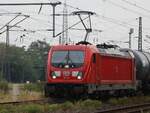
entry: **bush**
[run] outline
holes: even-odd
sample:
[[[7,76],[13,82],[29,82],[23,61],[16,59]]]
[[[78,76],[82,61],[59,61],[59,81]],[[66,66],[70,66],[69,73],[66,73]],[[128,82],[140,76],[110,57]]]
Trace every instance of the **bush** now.
[[[1,105],[0,108],[0,113],[16,113],[15,110],[16,112],[16,107],[15,107],[12,105]]]
[[[116,98],[112,98],[108,100],[108,103],[112,105],[117,105],[118,104],[118,100]]]
[[[42,113],[43,111],[43,110],[41,105],[32,104],[34,105],[30,105],[22,106],[20,108],[20,113],[22,112],[23,113]]]
[[[1,71],[0,72],[0,81],[1,81],[5,80],[3,79],[3,75]]]
[[[119,105],[123,105],[132,104],[133,103],[132,99],[125,97],[124,98],[120,98],[118,99],[118,103]]]
[[[3,93],[7,93],[9,90],[9,85],[7,81],[0,81],[0,91],[5,92]]]
[[[93,109],[100,108],[102,104],[102,102],[97,100],[92,100],[88,99],[84,101],[80,101],[79,105],[81,108],[82,109]]]
[[[43,92],[43,86],[45,86],[41,83],[31,83],[29,84],[24,84],[24,90],[31,91],[39,92]]]
[[[47,111],[52,112],[58,111],[60,108],[61,107],[57,104],[51,104],[53,105],[48,105],[47,110]]]
[[[60,104],[53,104],[48,106],[47,109],[49,112],[63,111],[71,110],[74,106],[74,104],[68,101],[67,102]]]
[[[121,105],[132,104],[133,102],[132,103],[132,98],[130,99],[126,97],[122,98],[113,98],[108,101],[109,104],[114,105]]]
[[[9,113],[11,112],[6,109],[2,109],[1,111],[0,109],[0,113]]]
[[[65,110],[72,109],[74,105],[72,104],[74,103],[72,103],[68,101],[62,104],[60,104],[60,109]]]

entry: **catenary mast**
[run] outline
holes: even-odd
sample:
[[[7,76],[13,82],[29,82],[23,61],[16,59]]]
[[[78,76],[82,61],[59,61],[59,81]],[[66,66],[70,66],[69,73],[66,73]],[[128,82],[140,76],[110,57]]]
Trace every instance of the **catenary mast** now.
[[[64,1],[64,8],[63,8],[63,26],[62,27],[63,27],[63,31],[65,31],[65,32],[62,33],[62,39],[61,39],[61,44],[67,44],[68,43],[68,30],[66,30],[68,28],[68,16],[67,15],[68,14],[67,5],[66,5],[67,0]],[[66,30],[66,31],[65,30]]]

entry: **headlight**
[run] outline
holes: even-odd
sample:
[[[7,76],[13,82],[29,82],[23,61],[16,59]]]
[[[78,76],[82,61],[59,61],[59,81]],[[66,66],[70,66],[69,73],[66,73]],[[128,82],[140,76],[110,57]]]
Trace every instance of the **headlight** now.
[[[77,79],[81,80],[83,76],[83,73],[82,72],[78,72]]]
[[[83,75],[83,73],[78,71],[73,71],[72,74],[73,77],[77,77],[77,79],[82,79]]]
[[[79,80],[83,78],[81,76],[77,76],[77,80],[78,78]]]
[[[55,79],[56,79],[56,78],[61,76],[61,72],[59,71],[53,71],[51,74],[52,78]]]
[[[53,79],[56,79],[56,76],[52,76]]]

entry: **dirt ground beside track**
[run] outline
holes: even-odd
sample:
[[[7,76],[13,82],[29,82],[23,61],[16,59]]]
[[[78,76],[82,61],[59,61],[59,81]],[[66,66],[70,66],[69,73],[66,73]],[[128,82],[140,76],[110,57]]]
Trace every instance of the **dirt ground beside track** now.
[[[42,98],[43,96],[41,92],[28,91],[23,89],[23,84],[10,84],[10,90],[6,93],[0,93],[0,102],[3,103],[4,102],[17,101],[32,100],[34,100]]]

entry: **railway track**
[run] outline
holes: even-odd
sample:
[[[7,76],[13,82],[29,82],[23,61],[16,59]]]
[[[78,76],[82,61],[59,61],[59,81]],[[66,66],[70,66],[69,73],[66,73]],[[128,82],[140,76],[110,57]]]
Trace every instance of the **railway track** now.
[[[149,111],[150,111],[150,103],[146,103],[142,104],[130,105],[126,106],[116,107],[105,109],[100,109],[94,112],[95,113],[143,113]]]
[[[0,102],[0,105],[6,105],[13,104],[11,105],[24,104],[32,103],[39,104],[44,104],[48,103],[51,104],[62,103],[66,101],[66,100],[54,98],[55,99],[47,98],[41,98],[43,99],[30,100],[26,100],[16,101],[4,102]]]
[[[45,98],[41,99],[33,100],[27,100],[15,101],[5,102],[1,102],[0,105],[6,105],[13,104],[13,105],[17,104],[21,104],[34,103],[42,103],[40,104],[44,103],[48,103],[49,101],[49,99]]]
[[[150,103],[145,103],[141,104],[131,105],[126,106],[122,106],[112,107],[108,108],[108,107],[102,109],[98,109],[93,113],[144,113],[148,111],[150,111]],[[66,100],[58,98],[41,98],[43,99],[32,100],[16,101],[6,102],[0,103],[0,105],[15,105],[26,104],[30,103],[33,104],[31,103],[36,104],[44,104],[48,103],[51,104],[62,103],[66,101]]]

